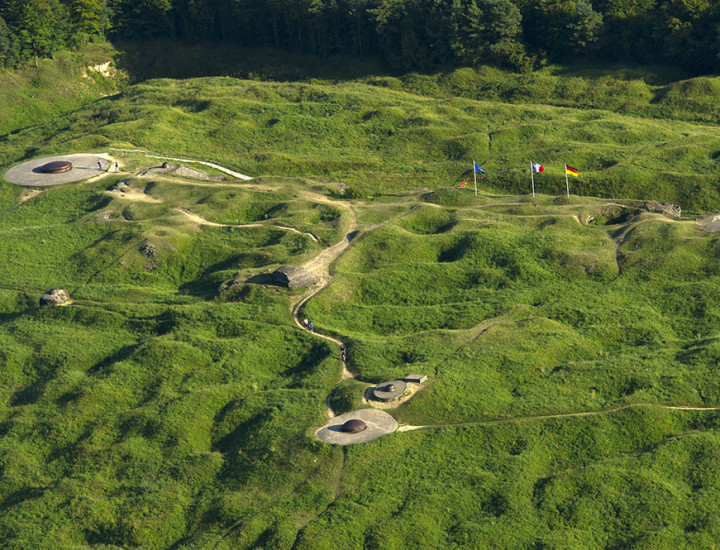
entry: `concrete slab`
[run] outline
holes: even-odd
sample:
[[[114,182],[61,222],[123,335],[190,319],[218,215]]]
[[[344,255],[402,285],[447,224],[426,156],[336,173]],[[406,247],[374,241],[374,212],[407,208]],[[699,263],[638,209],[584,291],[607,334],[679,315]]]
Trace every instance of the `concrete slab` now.
[[[398,426],[397,420],[388,413],[375,409],[362,409],[334,417],[324,426],[315,432],[316,438],[327,443],[341,445],[348,445],[372,441],[397,430]],[[367,427],[364,431],[357,433],[347,433],[342,430],[343,424],[352,419],[359,419],[366,423]]]
[[[103,173],[109,168],[111,162],[102,156],[89,154],[70,154],[36,159],[14,166],[7,171],[4,176],[7,181],[18,185],[35,187],[56,185],[75,182],[87,179]],[[40,167],[50,162],[57,161],[70,161],[74,167],[70,171],[57,174],[49,174],[41,171]],[[99,169],[98,162],[101,162],[102,169]]]
[[[385,402],[392,401],[401,397],[405,392],[407,388],[407,384],[402,380],[396,379],[378,385],[372,390],[373,398],[379,401]]]

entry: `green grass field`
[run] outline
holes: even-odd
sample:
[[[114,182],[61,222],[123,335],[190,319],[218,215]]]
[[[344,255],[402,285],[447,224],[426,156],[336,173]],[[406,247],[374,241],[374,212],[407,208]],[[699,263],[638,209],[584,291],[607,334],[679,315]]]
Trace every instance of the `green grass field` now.
[[[115,94],[126,85],[127,75],[116,68],[113,57],[118,51],[109,45],[92,44],[75,53],[59,51],[52,60],[40,60],[38,70],[33,67],[24,67],[14,72],[9,71],[0,73],[0,88],[3,92],[0,96],[0,135],[15,131],[60,117],[100,98]]]
[[[489,173],[481,185],[500,193],[527,193],[530,187],[529,160],[543,163],[548,169],[537,177],[537,191],[550,195],[564,192],[564,162],[580,170],[581,177],[572,183],[574,194],[626,198],[651,198],[679,204],[688,211],[710,210],[719,200],[715,184],[718,174],[716,143],[719,136],[716,128],[682,121],[647,119],[605,111],[573,109],[541,105],[519,105],[459,98],[436,99],[359,83],[327,84],[285,84],[218,78],[185,81],[157,80],[131,87],[118,96],[100,101],[59,121],[4,137],[1,162],[56,152],[130,145],[159,153],[214,161],[253,176],[279,174],[343,180],[358,197],[404,189],[444,187],[469,177],[473,158]]]
[[[88,182],[51,187],[27,201],[27,189],[0,182],[0,536],[4,548],[273,548],[711,548],[720,537],[719,452],[720,442],[718,235],[698,230],[694,215],[678,219],[648,208],[647,200],[678,202],[686,212],[706,214],[718,208],[714,120],[603,105],[616,91],[571,108],[569,99],[550,91],[547,101],[443,96],[450,88],[422,91],[449,76],[356,76],[294,83],[216,77],[142,82],[42,124],[0,137],[2,168],[45,154],[116,147],[212,161],[259,178],[249,181],[208,182],[164,174],[140,175],[160,161],[141,155],[119,157],[124,173]],[[404,429],[364,445],[330,446],[312,436],[326,419],[326,398],[337,413],[363,406],[362,395],[367,385],[411,373],[429,374],[424,388],[392,412]],[[304,291],[245,282],[284,264],[305,265],[353,229],[359,234],[331,268],[332,282],[301,308],[318,330],[348,344],[350,379],[342,382],[338,346],[295,327],[291,313]],[[556,67],[528,77],[535,87],[549,78],[557,86],[605,78],[611,91],[644,79],[653,90],[684,85],[643,71],[606,75],[591,67],[565,75]],[[458,186],[475,158],[489,172],[477,195]],[[38,307],[39,296],[51,288],[67,288],[73,303],[60,307]],[[527,163],[532,159],[548,166],[535,180],[538,197],[530,197]],[[564,161],[581,170],[567,199],[562,169]],[[512,76],[479,69],[475,76],[506,86]],[[456,96],[469,96],[470,85],[459,86]]]

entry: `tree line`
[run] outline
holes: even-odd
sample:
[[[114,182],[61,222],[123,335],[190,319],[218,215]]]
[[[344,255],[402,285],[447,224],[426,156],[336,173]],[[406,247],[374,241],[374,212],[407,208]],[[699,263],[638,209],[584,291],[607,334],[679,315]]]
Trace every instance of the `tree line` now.
[[[720,72],[720,3],[712,0],[511,0],[0,0],[0,65],[11,67],[52,55],[60,49],[79,47],[88,41],[105,39],[142,40],[162,37],[185,41],[228,41],[251,47],[266,46],[327,57],[335,55],[382,56],[394,71],[429,70],[450,65],[490,64],[526,71],[548,62],[584,58],[631,62],[678,64],[700,73]]]

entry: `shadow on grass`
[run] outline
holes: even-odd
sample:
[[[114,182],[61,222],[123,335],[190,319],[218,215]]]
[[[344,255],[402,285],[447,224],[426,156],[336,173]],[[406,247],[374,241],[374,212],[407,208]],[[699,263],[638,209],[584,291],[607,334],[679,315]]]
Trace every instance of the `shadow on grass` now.
[[[8,510],[11,508],[29,500],[33,500],[42,496],[46,489],[42,487],[26,487],[10,493],[0,504],[0,510]]]
[[[93,366],[86,372],[89,374],[95,374],[103,371],[110,366],[115,363],[123,361],[127,359],[139,348],[141,344],[132,344],[134,345],[125,346],[112,355],[109,356]]]
[[[8,323],[33,312],[33,310],[27,310],[29,311],[17,312],[10,312],[0,313],[0,324]]]
[[[317,79],[337,81],[353,80],[365,77],[390,74],[380,57],[355,58],[347,56],[337,56],[324,59],[319,56],[294,53],[272,48],[248,48],[230,43],[209,43],[185,45],[167,39],[143,42],[118,42],[113,45],[121,52],[118,65],[128,72],[132,80],[139,81],[156,78],[173,78],[177,79],[226,76],[259,80],[288,81],[300,81],[310,79]]]
[[[332,354],[327,344],[323,342],[313,345],[307,354],[304,355],[301,360],[284,372],[285,376],[291,379],[287,386],[290,388],[297,388],[302,386],[302,381],[314,371],[318,367]]]
[[[257,457],[267,456],[267,450],[262,432],[263,428],[273,424],[272,409],[264,409],[243,422],[239,423],[235,429],[218,440],[213,448],[223,454],[225,462],[221,471],[218,475],[218,479],[227,482],[240,483],[255,470],[263,465],[257,463]],[[233,410],[237,404],[233,403],[227,406],[217,416],[222,418]]]
[[[42,394],[50,379],[45,378],[43,379],[37,380],[29,385],[15,392],[10,400],[10,406],[22,406],[36,403]]]

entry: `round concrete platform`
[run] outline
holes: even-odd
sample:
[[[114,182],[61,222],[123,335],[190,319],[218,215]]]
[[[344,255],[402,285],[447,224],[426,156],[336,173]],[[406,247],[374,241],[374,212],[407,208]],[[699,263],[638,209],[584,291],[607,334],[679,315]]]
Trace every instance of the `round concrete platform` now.
[[[7,181],[22,186],[49,186],[80,181],[104,173],[110,166],[111,162],[100,156],[88,154],[70,154],[36,159],[14,166],[7,171],[4,176]],[[42,167],[52,162],[72,162],[72,170],[60,173],[48,173],[42,170]],[[102,169],[97,165],[101,163]]]
[[[378,385],[373,389],[372,394],[376,400],[385,402],[397,399],[403,395],[407,388],[407,384],[402,380],[392,380]]]
[[[334,417],[324,426],[315,432],[316,438],[327,443],[342,445],[347,445],[372,441],[397,430],[398,422],[393,416],[383,411],[375,409],[362,409]],[[343,426],[347,420],[360,419],[368,426],[363,431],[356,433],[350,433],[343,430]]]

